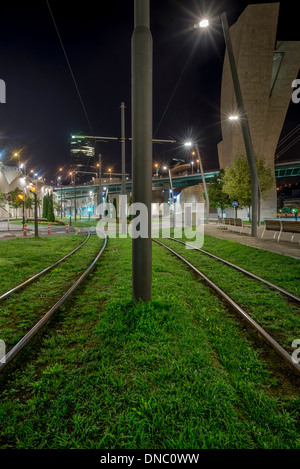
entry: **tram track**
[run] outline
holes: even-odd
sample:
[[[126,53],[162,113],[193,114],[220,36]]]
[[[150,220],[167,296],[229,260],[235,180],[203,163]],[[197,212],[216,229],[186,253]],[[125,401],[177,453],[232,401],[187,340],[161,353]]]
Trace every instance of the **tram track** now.
[[[1,301],[9,297],[11,294],[15,293],[25,287],[39,278],[51,270],[56,267],[65,260],[75,253],[82,247],[84,246],[89,239],[91,235],[90,230],[88,230],[86,239],[82,243],[69,253],[54,263],[33,276],[29,278],[25,281],[4,293],[4,294],[0,295],[0,301]]]
[[[0,362],[0,374],[23,349],[37,334],[41,329],[45,327],[54,314],[65,302],[82,283],[92,270],[106,248],[108,236],[103,232],[104,240],[102,247],[92,262],[80,276],[72,285],[58,300],[30,330],[20,339],[16,345],[14,345]],[[1,299],[7,298],[7,295],[19,290],[27,285],[58,265],[77,251],[87,242],[91,235],[89,230],[87,237],[83,243],[70,253],[65,256],[55,263],[16,287],[5,294],[6,296]]]
[[[165,237],[165,238],[181,244],[195,250],[196,251],[206,255],[244,274],[249,277],[262,283],[286,296],[293,301],[300,304],[300,297],[299,297],[277,285],[266,280],[232,263],[213,254],[184,242],[175,238],[169,237]]]
[[[258,334],[290,367],[296,375],[300,376],[300,365],[294,362],[290,354],[262,327],[236,302],[215,283],[189,261],[177,252],[165,244],[155,239],[152,241],[165,248],[184,263],[195,273],[200,277],[229,305],[235,310],[242,319],[246,321],[248,325],[258,333]],[[252,274],[244,270],[245,269],[237,268],[246,275],[249,274],[258,281],[264,280]],[[165,238],[174,241],[178,241],[184,245],[187,244],[174,238],[165,237]],[[289,293],[279,287],[275,289],[284,294]],[[277,287],[277,286],[269,282],[265,281],[267,285],[272,288]],[[300,299],[294,295],[290,294],[293,300],[296,301]],[[222,259],[212,255],[217,261]],[[224,261],[232,267],[235,265]],[[200,251],[201,252],[203,251],[198,248],[195,249]],[[202,252],[206,254],[206,250]]]

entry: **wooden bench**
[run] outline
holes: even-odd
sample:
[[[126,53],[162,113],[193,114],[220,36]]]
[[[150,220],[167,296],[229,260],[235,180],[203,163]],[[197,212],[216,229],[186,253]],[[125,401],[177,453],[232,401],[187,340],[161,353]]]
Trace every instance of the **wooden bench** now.
[[[266,230],[267,231],[273,231],[275,232],[273,238],[274,239],[276,239],[276,236],[278,232],[278,237],[277,241],[279,241],[281,236],[282,232],[287,232],[292,234],[291,241],[292,243],[294,238],[295,234],[300,234],[300,222],[296,221],[282,220],[265,220],[265,224],[263,233],[262,234],[262,238]],[[299,243],[300,245],[300,240]]]
[[[278,238],[278,242],[280,239],[280,237],[283,231],[284,232],[292,233],[291,241],[292,243],[295,235],[300,233],[300,222],[297,221],[281,220],[282,228]],[[299,243],[300,245],[300,240]]]
[[[244,225],[243,220],[239,218],[224,218],[222,224],[222,220],[221,217],[218,217],[218,225],[221,225],[221,228],[226,229],[228,229],[228,227],[233,226],[240,227],[240,234],[241,234],[244,227],[249,228],[251,228],[251,225]]]

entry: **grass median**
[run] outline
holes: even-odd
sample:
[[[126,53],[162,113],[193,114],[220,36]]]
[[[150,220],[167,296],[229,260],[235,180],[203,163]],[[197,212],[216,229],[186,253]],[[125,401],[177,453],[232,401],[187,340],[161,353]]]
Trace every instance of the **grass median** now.
[[[131,297],[131,240],[110,239],[107,249],[87,281],[76,292],[60,310],[35,346],[29,348],[23,361],[11,374],[7,372],[0,397],[0,444],[2,448],[164,449],[169,448],[300,448],[297,427],[299,398],[293,378],[279,384],[278,378],[265,359],[264,348],[257,345],[256,340],[201,280],[197,280],[188,268],[159,246],[153,245],[153,302],[133,304]]]

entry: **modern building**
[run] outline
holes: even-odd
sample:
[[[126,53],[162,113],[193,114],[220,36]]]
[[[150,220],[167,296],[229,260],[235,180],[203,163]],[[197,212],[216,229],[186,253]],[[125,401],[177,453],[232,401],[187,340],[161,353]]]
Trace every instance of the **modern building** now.
[[[83,183],[92,181],[92,178],[97,175],[97,171],[95,157],[95,140],[78,135],[72,135],[70,144],[71,146],[70,152],[71,154],[71,166],[72,170],[76,172],[76,183],[82,184]]]
[[[264,158],[267,166],[271,168],[272,173],[275,174],[274,163],[275,154],[293,92],[292,83],[297,77],[300,64],[300,42],[289,42],[282,40],[276,41],[280,3],[249,4],[235,24],[231,26],[230,32],[246,113],[248,118],[254,153],[258,156]],[[220,168],[231,166],[236,156],[241,155],[246,155],[241,127],[238,121],[230,121],[227,116],[237,113],[237,108],[227,51],[224,62],[222,82],[221,99],[222,140],[218,146]],[[276,189],[275,183],[267,197],[262,203],[262,218],[276,217],[277,210]]]
[[[25,196],[30,193],[30,183],[33,183],[36,187],[37,198],[42,202],[43,198],[46,193],[52,193],[53,189],[51,186],[47,186],[42,180],[32,178],[28,175],[24,175],[23,172],[14,166],[0,164],[0,190],[4,195],[7,201],[7,203],[0,205],[0,219],[5,219],[14,217],[18,218],[22,216],[22,207],[15,209],[8,203],[9,197],[8,198],[10,192],[18,188]],[[30,209],[25,209],[25,217],[31,216]],[[42,216],[42,205],[40,205],[38,209],[38,216]]]

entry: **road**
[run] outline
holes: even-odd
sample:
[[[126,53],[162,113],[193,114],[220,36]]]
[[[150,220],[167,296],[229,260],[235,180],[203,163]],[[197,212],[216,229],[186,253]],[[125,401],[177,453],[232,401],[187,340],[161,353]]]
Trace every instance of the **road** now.
[[[22,225],[18,225],[12,224],[9,225],[9,231],[7,222],[0,221],[0,239],[11,239],[17,237],[23,237],[23,230]],[[51,225],[50,236],[61,235],[66,235],[66,226],[57,226]],[[39,225],[38,232],[39,236],[48,236],[48,225]],[[30,237],[34,236],[34,225],[27,225],[27,236]],[[69,234],[75,234],[79,231],[73,227],[69,227]]]

